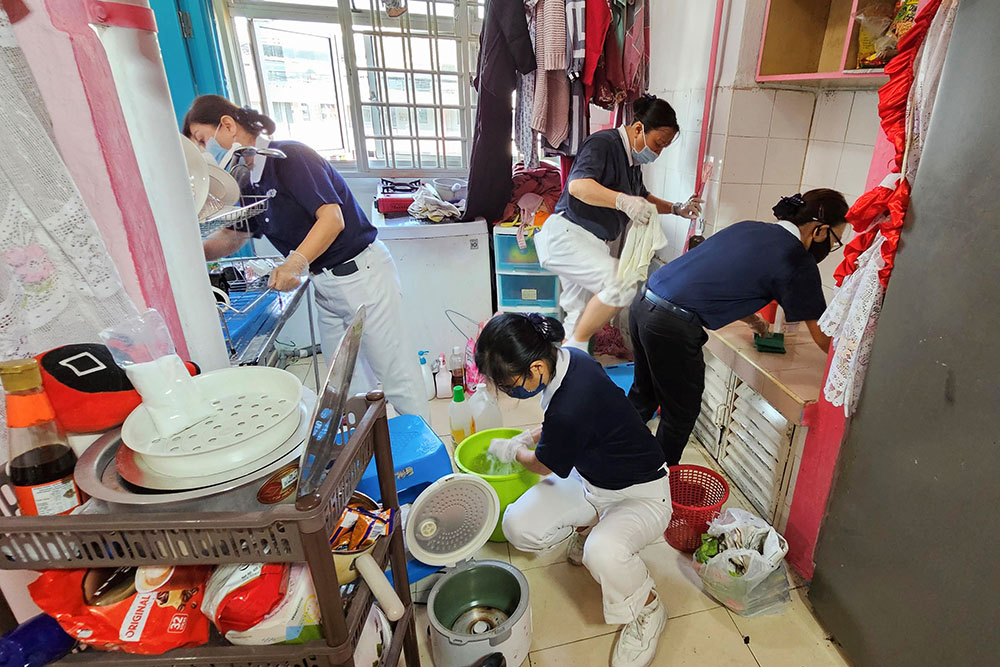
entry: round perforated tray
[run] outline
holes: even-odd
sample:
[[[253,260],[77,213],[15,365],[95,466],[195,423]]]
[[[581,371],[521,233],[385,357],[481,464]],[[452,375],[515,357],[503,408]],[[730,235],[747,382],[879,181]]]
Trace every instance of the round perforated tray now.
[[[413,556],[423,563],[434,566],[451,566],[469,558],[485,545],[493,531],[499,518],[500,504],[496,491],[485,481],[475,475],[451,474],[436,481],[420,494],[413,504],[408,516],[406,526],[406,542]]]
[[[141,405],[129,415],[122,427],[122,441],[134,452],[140,455],[145,466],[156,472],[177,477],[197,471],[203,474],[219,473],[255,461],[282,444],[294,433],[299,423],[298,408],[302,393],[302,384],[293,374],[280,369],[265,367],[239,367],[208,373],[194,378],[197,387],[205,397],[210,397],[215,414],[169,438],[160,437],[147,411]]]

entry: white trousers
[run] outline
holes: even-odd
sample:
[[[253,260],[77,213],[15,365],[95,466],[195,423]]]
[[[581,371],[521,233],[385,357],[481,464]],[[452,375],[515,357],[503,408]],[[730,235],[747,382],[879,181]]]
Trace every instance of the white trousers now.
[[[547,217],[543,228],[533,237],[541,267],[559,276],[561,288],[559,304],[565,313],[564,327],[567,337],[571,337],[578,321],[591,297],[596,294],[601,302],[609,306],[624,307],[631,303],[637,290],[637,285],[623,285],[618,278],[618,260],[612,257],[608,245],[589,231],[558,214]]]
[[[504,535],[515,548],[530,552],[544,551],[567,539],[578,527],[593,526],[584,546],[583,564],[601,586],[605,621],[610,624],[623,624],[633,621],[644,606],[654,584],[638,552],[663,534],[669,523],[672,511],[668,477],[616,491],[595,487],[581,477],[574,469],[566,480],[550,474],[506,508],[502,523]]]
[[[376,241],[354,258],[359,271],[347,276],[336,276],[326,270],[312,276],[316,299],[323,354],[329,364],[351,318],[362,304],[367,308],[359,358],[351,388],[352,393],[370,391],[380,382],[387,399],[398,413],[419,415],[429,422],[429,405],[425,397],[417,359],[412,357],[401,309],[401,286],[395,266],[389,251],[381,241]]]

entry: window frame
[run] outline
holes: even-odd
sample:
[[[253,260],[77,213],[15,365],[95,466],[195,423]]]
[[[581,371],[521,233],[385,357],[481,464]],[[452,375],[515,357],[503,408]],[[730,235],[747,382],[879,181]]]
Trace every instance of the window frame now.
[[[355,161],[330,160],[341,172],[357,177],[374,177],[467,176],[469,167],[477,96],[471,84],[475,72],[484,0],[436,0],[448,4],[455,4],[456,19],[436,17],[438,28],[454,29],[442,39],[457,40],[457,72],[426,71],[418,68],[360,66],[356,55],[354,35],[377,32],[370,28],[354,30],[354,23],[363,21],[363,26],[377,26],[389,20],[400,26],[403,35],[434,40],[437,36],[429,28],[430,20],[424,15],[409,16],[408,23],[386,17],[383,11],[375,18],[369,10],[342,11],[341,6],[352,6],[352,0],[337,0],[338,7],[321,6],[269,0],[212,0],[219,34],[224,67],[234,99],[240,105],[249,103],[250,96],[236,32],[236,19],[247,19],[259,94],[263,106],[268,109],[267,94],[253,20],[285,20],[339,25],[343,39],[343,57],[346,68],[347,96],[351,117],[348,129],[352,136]],[[458,76],[459,105],[445,104],[438,98],[432,104],[414,101],[391,102],[387,99],[376,102],[361,102],[361,78],[374,70],[388,74],[404,73]],[[415,150],[412,155],[413,166],[402,168],[371,166],[367,146],[369,140],[389,142],[394,141],[410,141]],[[406,108],[410,116],[410,134],[396,137],[390,128],[381,134],[368,136],[365,129],[363,111],[365,107],[384,109],[386,118],[391,123],[391,108]],[[420,135],[417,117],[422,109],[431,109],[440,121],[439,131],[430,137]],[[434,141],[437,145],[437,160],[442,167],[420,167],[420,141]],[[462,167],[447,168],[447,154],[442,152],[445,141],[459,141],[461,146]],[[460,111],[460,136],[451,138],[444,133],[445,110]],[[375,35],[376,40],[395,35]],[[420,32],[409,32],[407,25]]]

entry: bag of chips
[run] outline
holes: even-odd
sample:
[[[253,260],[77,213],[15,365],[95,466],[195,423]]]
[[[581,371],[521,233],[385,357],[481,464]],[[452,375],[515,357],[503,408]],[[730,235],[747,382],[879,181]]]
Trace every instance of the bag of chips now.
[[[297,644],[324,637],[320,623],[320,612],[309,568],[304,564],[293,564],[290,568],[286,593],[274,610],[252,627],[242,632],[232,631],[225,633],[225,638],[233,644],[242,645],[266,645],[282,643]]]
[[[205,586],[204,612],[224,636],[230,631],[243,632],[258,624],[280,604],[287,590],[290,565],[286,564],[257,564],[226,565],[217,567]]]
[[[331,550],[335,551],[353,551],[365,549],[373,544],[377,538],[387,534],[391,529],[394,509],[372,511],[358,505],[349,505],[342,514],[339,522],[330,538]]]
[[[136,590],[136,567],[59,570],[44,571],[28,588],[34,602],[46,613],[56,619],[66,632],[83,643],[101,650],[154,655],[178,648],[199,646],[207,642],[209,633],[208,621],[201,612],[206,570],[195,568],[174,568],[170,577],[155,571],[157,585],[142,593]],[[177,587],[172,587],[170,581],[177,582]]]

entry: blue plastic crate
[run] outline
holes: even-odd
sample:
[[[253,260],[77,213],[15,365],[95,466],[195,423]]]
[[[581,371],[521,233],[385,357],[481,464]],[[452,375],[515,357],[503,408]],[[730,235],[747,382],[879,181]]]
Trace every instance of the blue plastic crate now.
[[[500,309],[531,307],[553,310],[558,309],[558,277],[553,275],[523,275],[497,274],[498,284],[498,297]]]

